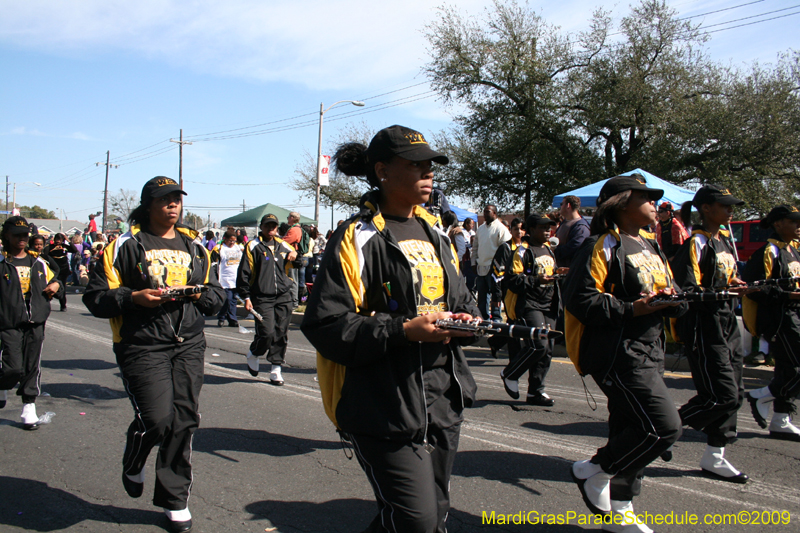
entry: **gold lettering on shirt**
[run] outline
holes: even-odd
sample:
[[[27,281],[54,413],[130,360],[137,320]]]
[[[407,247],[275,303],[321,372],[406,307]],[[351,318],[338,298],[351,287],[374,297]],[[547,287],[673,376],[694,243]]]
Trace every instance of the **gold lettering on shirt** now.
[[[444,299],[444,275],[442,267],[434,247],[429,241],[408,240],[398,243],[412,268],[412,272],[420,297],[417,303],[417,314],[420,315],[434,312],[447,311],[447,305]]]
[[[633,254],[627,255],[626,259],[633,267],[638,269],[637,277],[642,287],[642,292],[658,292],[668,287],[668,279],[665,266],[660,256],[656,254],[652,253],[647,254],[641,252]]]
[[[718,252],[716,256],[716,278],[729,282],[736,267],[735,259],[732,254],[724,251],[722,252]]]
[[[15,264],[20,282],[22,292],[24,297],[28,296],[31,290],[30,285],[30,275],[31,267],[27,266],[16,266]]]
[[[187,252],[167,249],[146,250],[146,258],[149,264],[149,273],[156,288],[163,288],[188,284],[190,272],[191,257]]]
[[[551,276],[554,274],[555,264],[554,259],[549,255],[543,255],[535,258],[534,262],[536,266],[535,267],[535,271],[537,275]]]
[[[795,261],[791,261],[787,266],[788,270],[791,277],[800,277],[800,262]]]

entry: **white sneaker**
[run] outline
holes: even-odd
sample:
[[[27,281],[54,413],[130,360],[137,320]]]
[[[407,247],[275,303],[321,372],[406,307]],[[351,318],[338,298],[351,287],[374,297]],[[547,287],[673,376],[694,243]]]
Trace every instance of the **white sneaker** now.
[[[769,428],[771,438],[800,442],[800,429],[792,424],[792,418],[790,414],[786,413],[774,413]]]
[[[607,514],[612,510],[611,506],[610,491],[610,481],[613,475],[604,472],[600,466],[591,462],[590,460],[582,460],[574,463],[571,468],[571,475],[573,479],[578,486],[587,507],[595,514]]]
[[[36,413],[35,403],[28,403],[23,405],[23,409],[21,415],[21,419],[23,424],[23,428],[29,430],[39,428],[35,425],[38,421],[38,417]]]
[[[258,376],[259,370],[259,363],[258,356],[253,355],[251,351],[248,351],[246,358],[247,358],[247,363],[250,374],[254,377]]]
[[[768,386],[761,388],[746,392],[746,397],[750,405],[753,416],[755,420],[761,428],[765,429],[767,426],[767,418],[769,414],[770,405],[775,399],[771,393]]]
[[[508,395],[513,399],[519,399],[520,395],[519,392],[518,381],[505,378],[503,373],[501,370],[500,376],[503,382],[503,386]]]
[[[724,458],[725,447],[715,447],[708,445],[700,462],[700,466],[704,474],[715,479],[729,482],[742,484],[747,482],[749,478],[734,467]]]
[[[281,365],[277,365],[273,364],[271,368],[270,376],[270,380],[272,384],[279,385],[284,385],[284,380],[282,377]]]
[[[612,523],[608,524],[602,523],[601,530],[616,533],[653,533],[652,529],[648,527],[645,523],[636,518],[631,501],[625,501],[611,500],[612,514]]]
[[[4,408],[7,402],[7,390],[4,390],[0,391],[0,409]]]

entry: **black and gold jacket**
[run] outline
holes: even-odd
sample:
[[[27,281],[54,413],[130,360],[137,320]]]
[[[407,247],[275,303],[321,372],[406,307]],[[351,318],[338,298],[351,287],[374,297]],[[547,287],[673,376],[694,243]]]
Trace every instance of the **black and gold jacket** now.
[[[624,341],[632,340],[645,344],[664,343],[663,316],[677,316],[685,311],[685,304],[634,318],[633,302],[642,298],[642,292],[657,292],[669,287],[677,289],[667,260],[652,234],[641,231],[640,236],[646,240],[655,252],[646,252],[638,242],[622,238],[616,230],[588,238],[573,260],[562,287],[565,321],[565,339],[569,357],[581,375],[589,374],[603,378],[613,366],[616,358],[628,356]]]
[[[799,288],[796,283],[793,287],[766,285],[760,290],[749,294],[743,297],[742,305],[743,309],[742,316],[748,331],[755,336],[762,335],[769,339],[773,339],[783,323],[783,318],[788,309],[797,310],[800,306],[800,301],[789,299],[793,289]],[[800,277],[800,252],[796,247],[797,242],[789,243],[782,242],[777,234],[773,234],[765,245],[756,251],[748,261],[743,274],[743,280],[749,283],[760,280]]]
[[[360,213],[341,225],[329,240],[300,329],[317,350],[317,370],[325,411],[336,427],[344,432],[400,440],[425,441],[427,429],[427,409],[422,373],[422,343],[406,341],[402,323],[416,316],[416,293],[411,267],[393,235],[387,230],[373,192],[364,196]],[[437,219],[420,207],[416,207],[413,214],[427,234],[436,251],[444,272],[445,294],[448,309],[455,313],[465,312],[477,317],[478,312],[459,272],[455,251],[446,235],[434,227]],[[451,372],[459,389],[455,409],[469,407],[474,402],[476,387],[459,342],[464,339],[453,339],[445,348],[450,350]]]
[[[63,295],[64,287],[57,279],[57,271],[52,270],[47,260],[42,256],[32,251],[26,252],[35,258],[30,274],[30,307],[26,304],[22,290],[17,268],[8,261],[5,253],[0,254],[0,330],[15,329],[26,323],[39,324],[46,322],[51,310],[50,301],[43,292],[47,285],[57,281],[60,287],[56,297]]]
[[[273,242],[268,245],[263,242],[261,235],[246,244],[244,254],[238,269],[236,286],[238,294],[244,299],[272,298],[289,292],[292,286],[292,281],[288,276],[287,271],[292,265],[286,261],[286,256],[296,250],[278,237],[273,237]]]
[[[225,301],[225,295],[212,269],[209,251],[195,240],[197,232],[185,227],[175,227],[176,231],[186,244],[191,256],[191,273],[187,285],[207,285],[210,290],[202,294],[198,300],[183,299],[181,319],[178,324],[172,324],[163,306],[148,308],[137,306],[130,297],[134,291],[157,288],[148,275],[149,267],[144,246],[141,241],[141,230],[139,225],[134,225],[128,232],[116,239],[104,249],[102,260],[93,271],[83,297],[83,303],[96,318],[109,318],[113,336],[113,342],[143,346],[166,344],[189,339],[202,334],[205,322],[203,315],[213,315],[217,313]]]

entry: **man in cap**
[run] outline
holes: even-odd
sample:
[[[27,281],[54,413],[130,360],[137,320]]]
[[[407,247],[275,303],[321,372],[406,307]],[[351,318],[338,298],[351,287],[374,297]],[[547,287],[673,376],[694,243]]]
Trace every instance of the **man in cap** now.
[[[267,354],[267,360],[271,363],[270,382],[276,385],[283,385],[282,369],[288,342],[288,331],[292,310],[292,281],[286,272],[297,256],[297,251],[277,236],[279,220],[274,214],[266,214],[261,219],[260,234],[246,245],[244,257],[239,266],[236,285],[239,295],[244,299],[246,310],[258,313],[262,318],[256,320],[256,334],[247,354],[247,361],[249,372],[256,377],[259,371],[259,357]]]

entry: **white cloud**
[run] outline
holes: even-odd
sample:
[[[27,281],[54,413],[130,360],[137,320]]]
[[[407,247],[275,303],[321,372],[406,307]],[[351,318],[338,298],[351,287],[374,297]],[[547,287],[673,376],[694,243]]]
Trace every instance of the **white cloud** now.
[[[375,79],[407,78],[418,73],[422,58],[426,57],[425,41],[418,30],[434,17],[435,4],[425,0],[408,0],[402,3],[381,3],[358,0],[300,0],[296,2],[266,2],[259,0],[233,0],[222,2],[211,0],[142,0],[135,2],[120,0],[87,0],[66,2],[3,0],[0,24],[0,40],[22,47],[58,53],[102,53],[110,49],[122,50],[213,74],[269,81],[283,81],[324,89],[372,85]],[[490,0],[464,0],[458,4],[462,8],[475,13]]]

